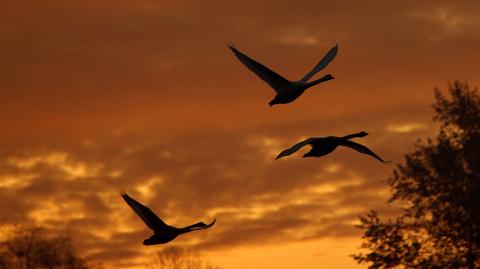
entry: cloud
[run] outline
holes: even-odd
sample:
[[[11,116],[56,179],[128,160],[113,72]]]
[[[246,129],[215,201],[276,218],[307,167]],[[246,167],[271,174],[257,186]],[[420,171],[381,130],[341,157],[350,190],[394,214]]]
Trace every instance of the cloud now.
[[[387,126],[387,131],[394,132],[402,133],[406,133],[418,130],[427,128],[427,127],[425,124],[413,123],[410,124],[403,124],[391,125]]]
[[[99,259],[108,264],[116,264],[119,257],[124,262],[149,254],[139,246],[150,232],[141,221],[119,197],[118,190],[123,189],[140,201],[146,204],[168,223],[177,226],[185,226],[197,221],[209,221],[215,217],[218,221],[213,229],[180,236],[175,242],[182,245],[191,245],[200,250],[230,249],[239,246],[293,242],[328,237],[345,237],[357,235],[358,231],[353,227],[358,215],[386,200],[388,193],[382,180],[391,168],[350,150],[338,150],[327,158],[307,159],[294,155],[287,159],[274,161],[273,157],[289,139],[265,134],[261,129],[243,129],[232,131],[215,129],[208,132],[186,134],[166,140],[145,136],[117,135],[84,143],[80,142],[43,150],[43,146],[33,149],[29,147],[30,155],[6,155],[1,163],[9,170],[15,170],[18,175],[26,174],[33,175],[19,187],[4,186],[11,209],[2,211],[2,219],[14,224],[20,219],[11,212],[19,212],[24,220],[33,220],[54,230],[68,228],[79,242],[80,248],[88,257]]]

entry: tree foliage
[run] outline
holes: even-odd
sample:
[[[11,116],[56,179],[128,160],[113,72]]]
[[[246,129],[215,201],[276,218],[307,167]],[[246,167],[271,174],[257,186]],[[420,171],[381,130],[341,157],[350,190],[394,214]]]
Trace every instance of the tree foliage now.
[[[371,268],[480,268],[480,98],[475,88],[471,90],[467,84],[456,81],[448,86],[451,98],[445,97],[440,90],[435,89],[436,102],[432,105],[436,113],[433,120],[440,123],[440,130],[435,140],[430,139],[425,142],[416,142],[414,151],[405,156],[405,164],[399,164],[387,182],[391,186],[392,196],[389,202],[401,202],[403,208],[402,215],[393,220],[382,220],[374,210],[365,216],[360,217],[361,223],[359,227],[365,230],[362,247],[369,252],[352,256],[360,263],[369,264]]]
[[[76,256],[70,237],[65,235],[57,236],[47,236],[43,229],[37,227],[27,226],[17,227],[17,228],[7,235],[5,240],[0,243],[0,269],[88,269],[93,267],[88,265],[86,261]]]

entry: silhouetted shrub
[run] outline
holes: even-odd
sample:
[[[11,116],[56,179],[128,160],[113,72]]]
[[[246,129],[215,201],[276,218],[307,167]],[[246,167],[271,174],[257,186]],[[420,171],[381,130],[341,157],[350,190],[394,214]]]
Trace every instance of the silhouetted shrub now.
[[[169,247],[157,253],[151,262],[147,266],[147,268],[152,269],[222,269],[220,267],[213,265],[199,257],[189,250],[177,247]]]
[[[81,258],[77,257],[74,251],[70,237],[65,235],[57,236],[47,236],[42,228],[29,226],[19,226],[5,236],[5,240],[0,243],[0,269],[89,269],[94,267]]]

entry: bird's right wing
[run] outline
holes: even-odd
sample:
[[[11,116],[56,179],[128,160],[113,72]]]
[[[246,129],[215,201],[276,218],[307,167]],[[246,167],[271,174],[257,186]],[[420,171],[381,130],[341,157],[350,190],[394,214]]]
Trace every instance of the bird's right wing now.
[[[355,142],[347,140],[343,141],[340,145],[345,146],[351,148],[361,153],[369,155],[384,163],[389,163],[392,161],[387,161],[382,159],[382,158],[375,154],[375,153],[365,146]]]
[[[149,228],[155,231],[155,230],[162,229],[170,227],[169,226],[163,222],[160,218],[147,207],[138,202],[125,193],[120,194],[122,197],[126,202],[143,221]]]
[[[270,85],[278,94],[281,89],[291,84],[292,83],[267,67],[256,61],[239,51],[233,46],[228,46],[233,52],[238,59],[249,69],[253,72],[264,81]]]
[[[324,56],[316,66],[299,81],[306,82],[317,73],[326,67],[336,56],[338,49],[338,45],[336,45],[336,46],[330,49]]]
[[[310,142],[315,138],[311,138],[307,139],[294,145],[290,148],[282,151],[275,159],[278,159],[283,157],[288,156],[294,153],[306,145],[310,144]]]

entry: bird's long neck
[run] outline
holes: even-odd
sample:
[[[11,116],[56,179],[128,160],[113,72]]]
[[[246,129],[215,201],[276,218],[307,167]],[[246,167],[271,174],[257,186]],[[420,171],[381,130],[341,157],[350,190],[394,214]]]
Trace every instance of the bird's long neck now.
[[[357,133],[356,133],[348,135],[341,137],[341,138],[346,140],[357,137],[361,137],[365,136],[365,133],[363,132],[359,132]]]
[[[307,82],[307,86],[310,87],[311,87],[320,83],[333,79],[334,78],[330,75],[326,75],[321,78],[310,82]]]
[[[187,226],[179,229],[180,231],[180,233],[185,233],[200,229],[204,227],[206,225],[201,222],[197,222],[199,223],[196,223],[192,225]]]

